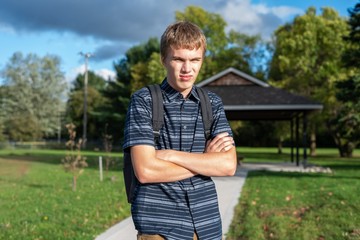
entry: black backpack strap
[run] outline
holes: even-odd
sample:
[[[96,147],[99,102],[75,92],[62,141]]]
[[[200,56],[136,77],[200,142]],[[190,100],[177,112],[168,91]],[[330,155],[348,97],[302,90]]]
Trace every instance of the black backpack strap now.
[[[151,94],[152,100],[152,121],[154,137],[155,141],[159,141],[158,140],[160,136],[160,130],[164,123],[164,118],[163,101],[163,97],[161,89],[159,84],[155,84],[153,85],[149,85],[147,86]]]
[[[201,108],[203,121],[205,134],[206,140],[209,140],[211,136],[211,127],[213,120],[213,115],[211,103],[207,91],[199,87],[196,87],[197,91],[198,95],[199,95]]]

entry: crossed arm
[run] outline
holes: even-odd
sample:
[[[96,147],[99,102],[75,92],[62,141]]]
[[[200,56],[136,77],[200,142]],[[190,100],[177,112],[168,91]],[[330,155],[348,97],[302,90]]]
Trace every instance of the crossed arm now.
[[[191,153],[173,150],[155,150],[154,147],[146,145],[139,145],[131,147],[131,153],[135,174],[141,183],[171,182],[185,179],[199,174],[207,176],[230,176],[234,174],[236,169],[236,149],[233,144],[233,139],[226,133],[221,133],[212,140],[208,142],[204,153]]]

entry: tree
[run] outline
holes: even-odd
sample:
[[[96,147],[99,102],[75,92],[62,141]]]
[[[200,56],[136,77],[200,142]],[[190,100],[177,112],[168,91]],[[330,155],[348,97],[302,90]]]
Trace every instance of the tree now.
[[[60,58],[52,55],[47,55],[43,57],[39,57],[35,54],[29,54],[25,57],[19,52],[13,54],[2,73],[5,80],[5,86],[7,90],[3,103],[4,111],[6,111],[5,124],[5,128],[9,135],[10,139],[15,140],[34,140],[43,137],[50,137],[55,135],[57,131],[59,122],[58,119],[62,101],[64,97],[64,92],[66,88],[66,84],[63,73],[60,70]],[[22,121],[26,121],[25,127]]]
[[[266,75],[259,70],[259,63],[264,63],[265,53],[265,46],[259,36],[250,36],[232,31],[227,35],[225,31],[226,23],[220,15],[207,12],[200,7],[190,6],[183,12],[178,11],[175,15],[176,21],[185,20],[193,22],[199,26],[203,31],[207,39],[207,52],[202,69],[197,79],[200,81],[212,76],[229,67],[235,67],[250,74],[256,73],[256,76],[262,78]],[[116,82],[109,83],[106,93],[107,98],[111,100],[112,114],[113,122],[119,123],[115,126],[109,125],[109,132],[113,134],[114,140],[119,138],[115,135],[122,132],[122,127],[125,121],[125,116],[131,93],[144,86],[155,83],[160,83],[164,78],[166,73],[160,60],[160,46],[158,38],[151,38],[146,42],[129,49],[121,60],[114,64],[117,74]]]
[[[77,141],[76,140],[76,133],[75,128],[77,127],[73,124],[71,123],[66,125],[67,131],[68,129],[69,139],[66,143],[67,151],[67,153],[64,159],[62,159],[62,163],[65,170],[65,171],[70,172],[73,176],[73,181],[72,190],[76,192],[77,186],[77,180],[84,170],[84,168],[88,166],[87,161],[86,163],[86,158],[81,155],[82,138]]]
[[[104,97],[108,98],[108,104],[104,105],[103,111],[107,112],[105,123],[107,127],[107,132],[113,136],[114,141],[122,140],[123,132],[125,121],[127,108],[130,100],[131,91],[130,80],[131,82],[130,74],[127,69],[128,64],[126,60],[122,59],[118,63],[114,63],[114,67],[117,73],[116,81],[109,81],[106,87],[103,92]]]
[[[348,23],[350,30],[349,35],[344,37],[345,41],[349,44],[349,48],[344,53],[342,59],[345,67],[346,67],[351,71],[351,75],[344,81],[338,81],[336,84],[336,99],[341,103],[334,107],[332,116],[328,122],[328,126],[337,145],[341,156],[344,157],[352,157],[353,150],[355,149],[360,142],[360,111],[359,113],[360,105],[360,69],[359,65],[360,59],[360,2],[355,5],[354,9],[349,9],[349,13],[350,17]]]
[[[6,114],[4,102],[6,90],[6,87],[4,86],[0,86],[0,109],[2,109],[2,111],[0,111],[0,141],[3,141],[5,138],[5,133],[4,135],[5,127],[4,125]]]
[[[193,6],[189,6],[183,11],[185,12],[176,11],[175,15],[176,21],[182,21],[186,20],[194,23],[200,27],[206,37],[207,41],[207,54],[212,57],[217,55],[220,52],[226,48],[227,44],[227,40],[225,30],[227,24],[220,14],[210,13],[206,11],[200,7]]]
[[[355,75],[357,76],[352,77],[345,81],[341,81],[337,82],[336,87],[338,91],[336,95],[337,98],[342,104],[338,106],[340,107],[334,108],[334,113],[332,118],[330,118],[328,122],[329,128],[338,148],[341,157],[352,157],[353,151],[357,146],[360,142],[360,111],[359,113],[360,105],[360,75]]]
[[[185,12],[176,11],[175,15],[176,21],[189,21],[194,23],[200,27],[206,37],[207,43],[207,48],[206,57],[204,60],[202,68],[198,76],[197,81],[203,80],[219,72],[218,62],[214,58],[224,51],[227,44],[227,40],[225,31],[226,23],[224,19],[218,14],[212,13],[206,11],[200,7],[194,6],[189,6],[183,11]]]
[[[104,96],[103,92],[106,88],[107,83],[105,79],[97,75],[93,71],[88,71],[88,95],[87,99],[88,129],[88,139],[101,139],[101,129],[104,129],[107,115],[107,111],[102,111],[109,102],[109,100]],[[76,78],[73,84],[73,87],[70,91],[69,98],[67,104],[67,112],[70,118],[69,120],[71,121],[82,130],[83,121],[84,97],[84,74],[79,74]]]
[[[343,38],[348,32],[346,21],[338,15],[336,11],[330,8],[323,8],[321,15],[316,15],[316,8],[310,7],[304,15],[296,17],[292,23],[288,23],[276,30],[275,35],[274,47],[275,51],[271,64],[269,76],[274,84],[296,93],[300,94],[324,104],[323,114],[314,116],[310,120],[311,139],[315,139],[316,130],[329,118],[333,107],[336,103],[335,92],[335,81],[346,78],[348,71],[342,66],[341,57],[346,48]],[[311,154],[315,155],[315,149],[311,148]],[[317,146],[313,144],[310,146]]]
[[[358,71],[359,69],[360,55],[360,2],[359,2],[351,9],[349,9],[349,17],[348,24],[350,28],[350,32],[348,36],[345,37],[345,39],[350,45],[350,49],[346,50],[343,56],[343,60],[345,64],[345,66],[352,68],[357,68]]]
[[[234,67],[240,69],[244,72],[255,76],[260,79],[265,79],[267,74],[265,73],[268,71],[267,66],[271,58],[272,49],[270,48],[269,43],[261,39],[260,35],[251,36],[231,30],[228,35],[228,46],[225,51],[226,59],[219,59],[218,62],[223,62],[229,65],[228,67]]]
[[[265,69],[261,68],[266,64],[267,58],[266,53],[268,49],[265,42],[263,42],[260,36],[250,36],[231,30],[227,34],[225,28],[227,25],[226,21],[218,14],[208,12],[199,7],[193,6],[189,6],[182,12],[176,11],[176,21],[185,20],[190,21],[195,23],[202,29],[207,40],[207,50],[206,57],[204,60],[202,69],[198,77],[198,82],[212,76],[229,67],[233,67],[249,74],[255,75],[260,78],[265,78]]]
[[[109,82],[104,92],[104,96],[109,100],[106,111],[111,115],[107,115],[108,131],[113,137],[114,141],[118,140],[122,140],[127,109],[130,99],[131,94],[142,87],[154,83],[160,83],[165,76],[165,72],[162,66],[159,55],[160,49],[160,45],[157,38],[151,38],[147,41],[131,48],[126,52],[125,57],[113,64],[117,74],[116,81]]]

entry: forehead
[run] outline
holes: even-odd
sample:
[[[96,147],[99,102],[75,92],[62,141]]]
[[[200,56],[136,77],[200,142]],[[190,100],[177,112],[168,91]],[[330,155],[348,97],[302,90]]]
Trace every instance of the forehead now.
[[[198,58],[202,58],[203,56],[203,49],[201,48],[195,49],[180,48],[176,48],[170,47],[167,54],[168,57],[178,57],[186,59]]]

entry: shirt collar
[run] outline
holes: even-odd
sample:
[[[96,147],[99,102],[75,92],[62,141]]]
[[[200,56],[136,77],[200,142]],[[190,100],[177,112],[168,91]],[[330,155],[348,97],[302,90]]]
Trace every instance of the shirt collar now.
[[[168,98],[169,101],[172,101],[176,99],[177,98],[182,99],[183,97],[180,93],[171,87],[166,78],[165,78],[161,84],[161,88],[164,94],[164,97]],[[194,85],[192,88],[192,89],[188,98],[196,101],[199,102],[200,100],[196,90],[196,86]]]

